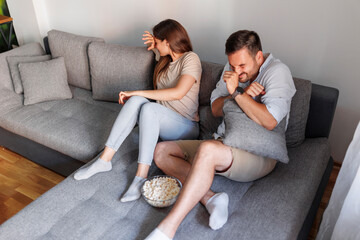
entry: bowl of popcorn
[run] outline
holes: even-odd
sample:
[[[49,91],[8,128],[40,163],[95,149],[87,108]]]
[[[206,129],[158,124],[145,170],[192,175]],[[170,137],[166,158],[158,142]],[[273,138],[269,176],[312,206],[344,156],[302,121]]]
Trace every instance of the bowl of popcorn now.
[[[176,200],[182,187],[181,182],[177,178],[169,176],[163,175],[159,175],[147,179],[144,183],[141,189],[142,195],[147,202],[152,206],[161,208],[170,206],[175,203]]]

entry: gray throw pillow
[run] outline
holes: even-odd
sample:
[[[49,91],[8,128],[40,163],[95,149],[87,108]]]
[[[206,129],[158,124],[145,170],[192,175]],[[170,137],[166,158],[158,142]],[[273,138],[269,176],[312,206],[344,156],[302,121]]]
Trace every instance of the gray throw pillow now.
[[[51,55],[42,55],[38,56],[8,56],[7,59],[14,87],[16,93],[21,94],[23,93],[23,88],[22,83],[20,78],[20,74],[18,66],[19,63],[23,63],[38,62],[46,61],[51,59]]]
[[[9,56],[24,56],[37,55],[41,55],[45,54],[45,52],[40,44],[41,43],[29,43],[13,49],[9,51],[4,52],[0,54],[0,89],[5,88],[13,91],[14,89],[13,83],[11,77],[10,71],[6,58]]]
[[[223,142],[226,145],[244,150],[257,155],[277,160],[284,163],[288,163],[289,161],[286,145],[285,136],[286,119],[285,118],[271,131],[261,126],[252,120],[242,111],[234,100],[230,99],[225,102],[223,109],[225,124],[225,136]]]
[[[67,75],[63,56],[55,59],[47,61],[42,62],[30,63],[19,63],[19,69],[24,90],[24,105],[34,104],[37,103],[47,101],[64,99],[68,99],[72,98],[72,94],[67,81]]]
[[[71,85],[85,89],[91,90],[91,85],[89,69],[88,51],[88,47],[90,43],[96,41],[100,42],[104,42],[104,40],[100,38],[82,36],[60,31],[56,30],[52,30],[48,32],[48,38],[51,54],[53,58],[60,57],[64,57],[68,76],[68,81]]]
[[[147,51],[146,47],[140,47],[124,46],[116,44],[109,44],[97,42],[94,42],[89,45],[89,55],[91,78],[93,99],[118,102],[118,95],[120,91],[153,89],[153,85],[152,81],[155,62],[154,52],[150,51]]]

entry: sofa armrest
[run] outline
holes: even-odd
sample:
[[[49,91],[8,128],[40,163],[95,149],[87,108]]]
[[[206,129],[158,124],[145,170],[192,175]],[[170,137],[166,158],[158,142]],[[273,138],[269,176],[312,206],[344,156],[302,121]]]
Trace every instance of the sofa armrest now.
[[[330,132],[332,123],[336,107],[339,93],[338,89],[321,85],[316,84],[312,84],[312,90],[310,102],[310,107],[306,127],[306,133],[305,131],[306,138],[327,137],[328,139]]]

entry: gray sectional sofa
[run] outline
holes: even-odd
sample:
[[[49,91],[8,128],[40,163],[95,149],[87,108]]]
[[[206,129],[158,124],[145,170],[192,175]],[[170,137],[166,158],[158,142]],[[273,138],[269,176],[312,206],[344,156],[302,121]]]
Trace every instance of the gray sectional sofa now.
[[[105,174],[98,174],[88,180],[75,181],[72,174],[78,168],[93,161],[101,152],[112,125],[121,107],[116,101],[118,92],[123,90],[151,88],[151,81],[155,57],[143,47],[129,47],[105,43],[102,39],[80,36],[53,30],[45,41],[46,53],[37,42],[0,54],[0,145],[19,153],[33,161],[68,177],[62,182],[47,192],[0,226],[0,239],[144,239],[168,212],[170,208],[160,209],[151,207],[142,199],[127,203],[120,203],[119,198],[127,188],[135,174],[138,142],[138,128],[134,129],[114,157],[113,170]],[[226,191],[230,197],[229,220],[221,230],[213,231],[208,226],[208,214],[202,205],[198,204],[188,215],[176,234],[175,239],[306,239],[332,168],[332,162],[328,138],[339,92],[333,88],[313,84],[308,80],[294,79],[297,91],[292,103],[289,124],[286,134],[289,158],[289,164],[279,163],[271,174],[255,182],[237,183],[216,175],[212,189],[216,191]],[[223,65],[202,61],[203,70],[199,100],[201,139],[209,138],[221,120],[212,117],[209,104],[210,95],[220,77]],[[50,53],[54,64],[32,63],[18,63],[24,93],[16,93],[8,60],[12,56],[25,56],[44,55]],[[58,92],[45,96],[49,92],[39,87],[37,79],[48,79],[50,83],[65,76],[49,70],[64,69],[53,60],[64,62],[71,96],[60,94],[64,89],[57,87]],[[155,165],[150,168],[150,176],[162,173]],[[25,104],[26,98],[35,97],[37,103]]]

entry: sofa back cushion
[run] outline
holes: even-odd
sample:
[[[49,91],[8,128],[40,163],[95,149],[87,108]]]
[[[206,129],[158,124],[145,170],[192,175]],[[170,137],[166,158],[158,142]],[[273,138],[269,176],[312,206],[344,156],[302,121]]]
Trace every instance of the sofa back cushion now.
[[[11,90],[14,90],[13,83],[11,77],[7,59],[8,56],[26,56],[37,55],[41,55],[45,54],[45,52],[39,43],[31,43],[24,45],[6,52],[0,54],[0,89],[3,88]]]
[[[52,30],[48,32],[48,38],[50,50],[53,58],[64,57],[68,76],[68,81],[71,85],[86,89],[91,91],[91,85],[89,69],[89,64],[87,51],[90,43],[95,41],[100,42],[104,42],[104,40],[100,38],[89,37],[81,36],[77,35],[56,30]]]
[[[139,90],[146,90],[153,89],[153,85],[152,81],[155,62],[154,52],[148,50],[144,47],[136,47],[124,46],[116,44],[109,44],[94,42],[89,45],[89,53],[90,69],[92,85],[93,99],[99,100],[118,102],[118,95],[120,91]]]
[[[216,85],[220,78],[224,67],[224,65],[215,63],[212,63],[203,61],[201,62],[202,66],[202,73],[199,96],[199,105],[208,106],[210,105],[210,97],[213,90],[215,89]]]
[[[286,141],[288,147],[295,147],[299,145],[304,141],[305,137],[305,133],[306,125],[308,117],[312,87],[311,81],[302,79],[294,78],[294,82],[296,90],[296,92],[292,99],[290,111],[290,115],[288,125],[286,132]]]

